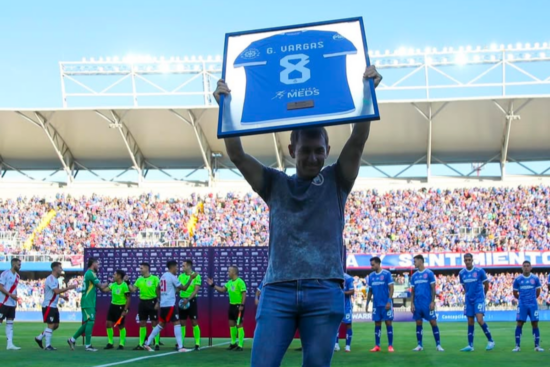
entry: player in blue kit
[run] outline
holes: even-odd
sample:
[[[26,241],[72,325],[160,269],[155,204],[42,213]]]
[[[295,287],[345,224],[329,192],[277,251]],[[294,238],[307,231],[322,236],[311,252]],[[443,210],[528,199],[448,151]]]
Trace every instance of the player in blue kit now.
[[[373,272],[368,277],[368,284],[369,288],[367,298],[366,310],[368,311],[371,298],[374,297],[373,306],[372,318],[375,323],[375,339],[376,345],[370,352],[380,352],[381,326],[382,321],[385,321],[388,338],[388,352],[394,352],[393,343],[393,329],[392,322],[394,317],[393,304],[394,281],[390,272],[386,270],[381,269],[381,259],[378,257],[373,257],[370,261]]]
[[[472,254],[468,253],[463,256],[466,268],[461,270],[459,274],[460,282],[462,284],[465,296],[464,305],[464,313],[468,320],[468,346],[460,351],[467,352],[474,351],[474,340],[475,320],[476,318],[487,338],[488,342],[486,350],[494,350],[495,344],[488,327],[484,320],[485,306],[485,296],[489,289],[489,282],[486,274],[484,270],[480,268],[474,267]]]
[[[410,281],[411,287],[411,310],[413,314],[413,318],[416,322],[416,331],[418,346],[412,351],[423,351],[423,345],[422,341],[423,331],[423,319],[429,321],[431,325],[436,344],[437,351],[443,352],[444,350],[441,346],[439,329],[437,323],[437,316],[435,310],[435,300],[436,290],[435,292],[436,281],[434,273],[430,270],[425,268],[423,255],[418,255],[414,257],[414,263],[417,270],[412,276]]]
[[[354,278],[345,272],[344,277],[344,298],[345,314],[342,323],[346,325],[346,343],[345,352],[351,352],[351,344],[353,332],[352,331],[352,320],[353,310],[351,297],[355,294],[354,282]],[[337,331],[335,347],[334,350],[336,351],[340,351],[338,340],[339,333]]]
[[[253,42],[233,62],[235,68],[244,67],[247,80],[245,98],[241,122],[246,123],[253,123],[261,121],[280,121],[300,117],[347,113],[354,111],[355,107],[348,83],[347,74],[347,56],[358,53],[356,47],[347,39],[333,31],[308,30],[287,32]],[[288,109],[289,102],[312,101],[312,108]]]
[[[517,326],[515,332],[516,346],[513,350],[513,352],[519,352],[523,325],[527,320],[528,316],[531,322],[536,352],[542,352],[545,350],[540,347],[540,331],[538,326],[539,314],[537,300],[541,292],[541,284],[539,278],[531,273],[532,264],[528,261],[524,261],[522,265],[523,273],[514,280],[513,287],[513,293],[515,298],[519,300],[519,303],[517,311]]]

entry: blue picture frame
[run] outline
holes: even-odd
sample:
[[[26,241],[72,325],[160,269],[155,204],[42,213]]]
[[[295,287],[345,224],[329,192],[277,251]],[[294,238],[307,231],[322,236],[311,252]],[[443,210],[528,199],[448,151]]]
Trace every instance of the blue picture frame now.
[[[224,95],[221,96],[219,106],[217,135],[218,139],[242,136],[256,135],[279,132],[318,126],[330,126],[361,122],[380,120],[378,104],[373,80],[368,80],[374,113],[355,117],[339,118],[295,124],[289,123],[284,125],[272,126],[268,126],[260,128],[245,129],[222,132],[222,127],[224,111]],[[237,32],[226,33],[225,38],[222,71],[221,78],[225,80],[226,76],[228,49],[228,43],[230,38],[246,35],[270,32],[287,31],[299,28],[306,28],[327,25],[355,22],[359,22],[360,27],[365,59],[367,67],[371,65],[368,50],[363,21],[363,17],[354,17],[335,20],[276,27]]]

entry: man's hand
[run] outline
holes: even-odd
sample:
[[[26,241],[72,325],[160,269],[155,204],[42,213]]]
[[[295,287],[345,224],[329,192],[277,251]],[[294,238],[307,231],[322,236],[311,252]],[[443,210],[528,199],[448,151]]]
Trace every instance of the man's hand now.
[[[209,278],[207,278],[207,284],[210,286],[212,286],[214,283],[213,279]]]
[[[18,301],[18,298],[16,294],[10,293],[9,296],[10,298],[16,301]]]
[[[370,303],[368,302],[367,302],[365,311],[368,313],[369,311],[369,307]]]
[[[372,66],[367,67],[363,76],[365,80],[366,79],[374,79],[374,84],[375,88],[379,85],[383,77],[379,74],[374,65],[370,65]]]
[[[190,275],[190,279],[193,280],[199,275],[195,272],[194,272]]]
[[[223,95],[228,96],[231,91],[223,79],[220,79],[217,83],[217,87],[213,94],[213,95],[215,99],[219,106],[220,100],[220,96]]]
[[[244,309],[244,305],[239,305],[238,309],[240,310],[238,311],[243,311]]]
[[[159,302],[156,302],[156,303],[154,307],[155,310],[159,310],[160,307]]]
[[[388,302],[385,307],[385,308],[388,312],[391,308],[391,304],[392,303]]]
[[[69,290],[73,290],[77,289],[78,285],[77,284],[74,284],[70,285],[66,288]]]
[[[188,304],[187,303],[189,302],[189,299],[185,298],[183,300],[183,304],[184,306]]]
[[[414,315],[415,311],[415,306],[413,302],[411,305],[411,311]]]
[[[257,307],[259,303],[259,299],[256,298],[255,300],[255,304]]]
[[[435,303],[433,302],[431,302],[429,306],[431,312],[432,311],[435,309]]]

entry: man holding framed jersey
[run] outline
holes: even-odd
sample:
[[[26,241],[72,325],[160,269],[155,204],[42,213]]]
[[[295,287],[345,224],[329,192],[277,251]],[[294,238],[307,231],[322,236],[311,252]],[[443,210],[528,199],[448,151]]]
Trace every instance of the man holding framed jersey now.
[[[325,163],[330,151],[329,138],[326,129],[319,127],[292,131],[288,148],[290,156],[296,160],[296,175],[289,176],[285,173],[265,166],[245,152],[239,137],[224,139],[228,156],[251,186],[266,202],[270,210],[269,261],[256,318],[256,327],[253,345],[251,366],[279,366],[297,330],[302,340],[304,365],[329,366],[333,355],[336,332],[344,316],[344,297],[342,285],[344,280],[345,256],[343,237],[345,218],[344,210],[347,198],[358,175],[364,148],[370,132],[370,121],[356,124],[336,163],[325,168]],[[375,66],[367,67],[362,77],[366,86],[372,78],[376,87],[382,79]],[[221,95],[230,95],[230,89],[224,80],[219,80],[214,96],[219,104]]]

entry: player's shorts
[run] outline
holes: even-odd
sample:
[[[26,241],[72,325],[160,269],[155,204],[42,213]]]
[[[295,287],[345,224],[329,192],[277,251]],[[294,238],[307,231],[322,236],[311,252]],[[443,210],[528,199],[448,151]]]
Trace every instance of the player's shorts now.
[[[228,318],[231,322],[232,321],[238,322],[237,321],[239,317],[239,305],[230,304],[228,311]],[[240,322],[242,323],[244,319],[245,309],[244,307],[241,313]]]
[[[478,301],[466,301],[464,308],[464,315],[468,317],[475,317],[476,314],[480,314],[484,315],[485,313],[485,300],[480,300]]]
[[[178,307],[179,313],[179,319],[182,320],[188,320],[186,319],[197,320],[198,318],[198,309],[197,298],[195,297],[190,300],[189,302],[189,306],[187,309],[183,310],[182,309]]]
[[[533,322],[538,322],[539,320],[539,315],[538,306],[536,305],[531,306],[519,305],[517,309],[517,314],[516,319],[517,321],[526,322],[528,317],[529,317],[530,321]]]
[[[342,321],[342,323],[348,325],[352,324],[352,309],[350,308],[346,308],[345,310],[344,317]]]
[[[0,308],[0,321],[2,321],[5,319],[15,319],[16,312],[16,308],[17,307],[13,306],[2,305]]]
[[[47,324],[59,324],[60,322],[60,318],[59,311],[57,307],[49,307],[51,308],[46,307],[42,307],[43,322]]]
[[[416,321],[421,320],[423,319],[429,321],[438,319],[437,318],[435,310],[430,310],[429,306],[427,306],[419,307],[415,305],[415,311],[413,314],[413,319]]]
[[[94,308],[82,308],[82,322],[93,321],[95,321],[96,311]]]
[[[146,320],[154,321],[158,321],[158,310],[155,310],[155,305],[157,301],[156,299],[151,299],[153,300],[140,300],[138,308],[138,313],[139,321],[148,321]]]
[[[111,304],[108,311],[107,320],[108,321],[115,323],[119,322],[118,325],[121,328],[123,328],[125,323],[125,318],[127,317],[122,317],[124,312],[125,306],[126,305],[119,305]]]
[[[160,316],[159,321],[165,323],[170,322],[174,322],[179,320],[179,315],[177,311],[175,306],[171,306],[173,307],[161,307],[160,312]]]
[[[385,321],[393,321],[394,317],[394,315],[393,304],[390,310],[386,310],[386,306],[373,307],[373,311],[372,318],[374,322]]]

